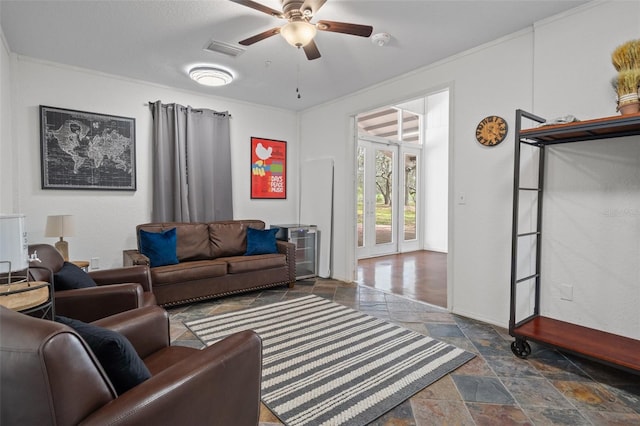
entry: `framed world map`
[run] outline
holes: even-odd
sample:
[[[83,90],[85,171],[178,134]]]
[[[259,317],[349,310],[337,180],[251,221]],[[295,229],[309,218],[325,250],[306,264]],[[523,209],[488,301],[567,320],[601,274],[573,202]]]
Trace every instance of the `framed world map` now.
[[[77,189],[100,190],[117,190],[136,191],[135,134],[135,118],[130,118],[51,107],[40,105],[42,189]]]

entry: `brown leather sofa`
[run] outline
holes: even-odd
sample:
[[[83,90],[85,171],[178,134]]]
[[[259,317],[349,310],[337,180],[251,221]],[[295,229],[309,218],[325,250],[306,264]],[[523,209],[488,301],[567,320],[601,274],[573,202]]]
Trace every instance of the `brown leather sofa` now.
[[[77,319],[85,322],[89,322],[124,311],[141,307],[157,305],[156,297],[152,291],[151,275],[148,266],[138,266],[127,268],[118,268],[92,271],[88,274],[96,283],[98,287],[65,290],[55,292],[55,311],[59,315]],[[57,273],[63,267],[64,259],[54,246],[46,244],[34,244],[28,246],[28,254],[36,253],[41,262],[30,262],[38,268],[30,268],[29,272],[34,280],[50,282],[52,273]]]
[[[153,283],[153,291],[160,305],[167,306],[182,304],[263,288],[283,285],[294,286],[295,280],[295,244],[283,241],[276,241],[278,253],[244,256],[247,247],[246,238],[248,227],[261,230],[265,228],[265,222],[258,220],[235,220],[204,223],[150,223],[137,225],[136,232],[140,248],[140,230],[157,233],[176,228],[177,238],[176,254],[179,264],[151,267],[151,275]],[[150,265],[149,259],[137,250],[124,250],[124,265]]]
[[[127,337],[151,372],[150,378],[119,396],[87,344],[75,331],[63,324],[31,317],[0,306],[0,377],[2,389],[0,393],[0,424],[5,425],[232,425],[258,425],[260,405],[261,356],[261,339],[251,331],[237,333],[203,350],[178,346],[170,346],[168,316],[165,310],[156,306],[127,311],[93,323],[119,332]]]

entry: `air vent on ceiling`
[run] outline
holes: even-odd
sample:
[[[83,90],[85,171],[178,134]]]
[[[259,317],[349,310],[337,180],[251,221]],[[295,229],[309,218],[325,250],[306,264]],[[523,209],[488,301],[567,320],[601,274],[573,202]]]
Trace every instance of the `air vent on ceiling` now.
[[[235,57],[245,52],[245,49],[236,46],[231,44],[213,40],[211,40],[205,45],[204,49],[213,52],[221,53],[230,56]]]

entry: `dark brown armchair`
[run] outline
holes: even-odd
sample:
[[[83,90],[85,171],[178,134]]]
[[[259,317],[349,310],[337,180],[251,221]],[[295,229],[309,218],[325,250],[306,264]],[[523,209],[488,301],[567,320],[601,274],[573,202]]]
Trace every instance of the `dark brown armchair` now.
[[[124,312],[92,323],[119,332],[128,338],[152,374],[150,378],[118,396],[96,357],[78,334],[63,324],[31,317],[0,306],[0,378],[3,390],[0,394],[0,424],[13,425],[173,425],[256,425],[259,420],[261,367],[261,340],[255,333],[248,331],[237,333],[203,350],[169,345],[168,313],[159,307],[147,307]]]
[[[146,306],[158,305],[152,290],[152,285],[149,268],[145,266],[130,267],[91,271],[88,275],[96,282],[97,287],[66,290],[55,292],[55,308],[56,314],[88,322],[128,310]],[[30,274],[34,280],[50,282],[51,273],[55,274],[60,271],[64,264],[64,260],[61,254],[53,246],[46,244],[33,244],[28,247],[29,254],[36,252],[40,262],[30,262],[36,267],[29,270]]]

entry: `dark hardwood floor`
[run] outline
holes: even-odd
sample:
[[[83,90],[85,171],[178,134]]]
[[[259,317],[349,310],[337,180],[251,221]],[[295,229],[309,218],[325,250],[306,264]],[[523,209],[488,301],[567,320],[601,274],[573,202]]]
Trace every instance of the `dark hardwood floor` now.
[[[411,252],[358,260],[357,283],[395,294],[405,296],[412,299],[443,307],[447,307],[447,254],[433,251],[417,251]]]

